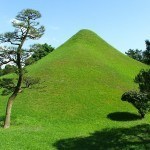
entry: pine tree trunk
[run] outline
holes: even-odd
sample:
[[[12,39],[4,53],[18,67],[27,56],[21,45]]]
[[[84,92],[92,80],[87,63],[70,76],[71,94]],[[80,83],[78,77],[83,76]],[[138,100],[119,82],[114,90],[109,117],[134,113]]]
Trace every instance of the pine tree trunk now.
[[[20,44],[17,49],[17,62],[16,64],[18,68],[18,76],[19,74],[18,78],[19,76],[18,80],[17,85],[12,95],[9,97],[6,110],[6,115],[4,123],[4,128],[9,128],[10,126],[11,112],[12,106],[14,101],[17,96],[17,95],[21,89],[21,86],[23,78],[23,71],[22,64],[21,60],[22,52],[21,50],[24,43],[27,37],[28,33],[30,29],[30,25],[28,20],[28,23],[29,27],[27,29],[26,34],[22,37],[24,38],[20,40],[22,40]]]
[[[14,100],[16,98],[17,94],[14,93],[9,97],[6,110],[6,115],[5,119],[4,126],[5,129],[10,127],[10,123],[11,111]]]
[[[13,93],[9,98],[7,104],[6,110],[6,114],[4,123],[4,127],[5,129],[10,127],[11,112],[12,106],[14,101],[17,96],[17,95],[19,92],[21,88],[22,78],[23,78],[22,73],[19,77],[17,85]]]

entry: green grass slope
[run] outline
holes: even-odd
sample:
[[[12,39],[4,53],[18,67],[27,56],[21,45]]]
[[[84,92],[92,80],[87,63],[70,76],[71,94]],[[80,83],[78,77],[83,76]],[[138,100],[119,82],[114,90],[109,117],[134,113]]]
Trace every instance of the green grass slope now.
[[[133,81],[136,74],[143,68],[147,68],[147,66],[128,57],[118,51],[107,43],[97,35],[91,31],[87,30],[81,30],[52,53],[47,56],[28,68],[29,75],[39,77],[41,78],[41,83],[30,89],[26,89],[20,94],[18,96],[14,104],[12,114],[12,125],[10,129],[6,130],[0,129],[0,148],[5,149],[80,149],[80,144],[82,149],[82,140],[79,138],[79,143],[73,140],[70,140],[70,138],[86,137],[83,142],[90,141],[89,134],[97,131],[101,132],[107,128],[111,129],[118,128],[118,132],[122,133],[121,128],[137,128],[133,126],[144,124],[148,124],[150,120],[150,116],[148,114],[145,119],[141,120],[135,114],[138,112],[130,105],[121,101],[120,98],[123,92],[137,88]],[[1,125],[3,119],[7,97],[1,97],[0,107]],[[133,144],[129,145],[124,141],[125,147],[134,148],[143,148],[143,144],[135,136],[134,140],[140,142],[139,146]],[[115,133],[111,131],[102,134],[108,135],[111,138]],[[77,143],[77,145],[73,147],[68,144],[72,145]],[[103,145],[108,144],[103,141]],[[65,141],[70,143],[65,145]],[[95,150],[99,146],[95,145]],[[83,148],[88,149],[85,145]]]

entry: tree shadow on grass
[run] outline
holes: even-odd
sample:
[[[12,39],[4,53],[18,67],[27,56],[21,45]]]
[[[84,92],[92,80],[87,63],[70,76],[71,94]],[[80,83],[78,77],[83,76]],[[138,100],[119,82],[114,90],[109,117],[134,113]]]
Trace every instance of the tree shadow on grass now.
[[[97,131],[91,134],[90,136],[86,137],[79,137],[67,139],[64,139],[60,140],[53,144],[53,146],[57,148],[59,150],[149,150],[150,148],[150,125],[148,124],[142,124],[144,125],[139,125],[129,128],[121,128],[107,129],[107,128],[101,131]]]
[[[141,119],[142,118],[138,115],[132,113],[126,112],[113,112],[115,113],[111,113],[107,115],[107,118],[111,119],[109,120],[120,121],[132,121]]]
[[[4,116],[0,116],[0,127],[3,127],[5,117]]]

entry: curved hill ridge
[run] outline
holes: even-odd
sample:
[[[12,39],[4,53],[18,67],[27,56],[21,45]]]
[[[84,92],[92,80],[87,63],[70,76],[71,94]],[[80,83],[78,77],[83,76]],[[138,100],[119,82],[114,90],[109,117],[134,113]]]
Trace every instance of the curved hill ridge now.
[[[64,73],[64,75],[66,70],[66,75],[72,70],[77,71],[73,69],[80,69],[74,75],[74,76],[78,76],[81,70],[87,68],[87,71],[92,71],[94,70],[101,75],[103,74],[106,78],[111,78],[111,82],[113,82],[113,77],[116,77],[117,80],[122,80],[122,82],[132,82],[133,79],[140,69],[146,66],[146,65],[140,63],[126,56],[114,48],[93,32],[89,30],[85,29],[83,29],[76,34],[72,37],[66,42],[58,48],[54,52],[43,59],[36,64],[32,66],[30,71],[34,73],[34,71],[38,73],[46,71],[52,70],[56,67],[58,67],[57,70],[53,71],[52,74],[56,71],[60,72]],[[88,75],[88,73],[86,73],[82,75]],[[50,74],[49,73],[49,72],[45,74],[46,75]],[[104,77],[102,80],[105,81]],[[45,69],[48,68],[47,70]]]
[[[55,120],[59,119],[63,120],[78,121],[86,116],[91,113],[87,119],[96,118],[95,114],[101,113],[100,108],[105,108],[103,105],[111,103],[110,107],[116,106],[114,108],[119,106],[122,109],[119,105],[123,106],[120,101],[120,97],[123,92],[129,89],[133,89],[136,85],[133,83],[133,79],[140,69],[146,66],[134,60],[129,58],[121,53],[115,49],[93,32],[85,29],[80,31],[72,37],[66,42],[49,55],[30,67],[29,72],[31,75],[38,76],[45,81],[41,84],[44,88],[37,91],[32,90],[26,90],[24,95],[20,95],[20,97],[25,97],[29,100],[28,96],[32,97],[32,101],[26,102],[31,104],[31,108],[29,112],[36,112],[36,115],[40,113],[39,117],[48,115]],[[33,105],[36,101],[37,108]],[[41,111],[46,112],[41,114]]]
[[[145,142],[141,141],[137,136],[133,136],[129,132],[135,133],[137,132],[138,124],[149,124],[150,118],[148,114],[145,119],[138,119],[137,110],[131,105],[120,100],[121,95],[127,90],[137,88],[137,84],[134,84],[133,79],[140,69],[148,67],[124,55],[111,46],[92,31],[86,30],[81,30],[53,52],[36,63],[28,67],[28,75],[41,78],[40,84],[30,89],[24,89],[22,93],[16,98],[12,111],[12,125],[10,129],[6,131],[0,128],[1,145],[1,149],[40,149],[44,150],[55,149],[66,149],[74,149],[75,144],[79,145],[79,149],[86,148],[93,148],[93,144],[97,145],[96,149],[101,149],[101,142],[109,148],[109,144],[114,143],[117,148],[122,148],[122,142],[125,147],[127,145],[131,149],[138,147],[137,149],[145,148]],[[0,112],[1,116],[4,116],[6,102],[8,97],[2,97],[0,108]],[[102,134],[94,136],[90,133],[98,133],[94,131],[101,131]],[[143,127],[138,133],[142,136],[143,134]],[[60,139],[64,139],[62,143],[59,148],[59,143]],[[0,116],[0,125],[2,125],[3,118]],[[103,139],[103,135],[106,140],[102,140],[99,145],[99,140]],[[92,147],[88,147],[88,143],[91,144]],[[105,127],[107,132],[102,131]],[[148,130],[145,127],[145,134]],[[128,132],[124,132],[126,127]],[[113,140],[115,135],[117,140]],[[121,142],[119,137],[123,137]],[[83,140],[83,137],[89,137]],[[118,131],[114,136],[114,132]],[[77,137],[82,136],[82,139]],[[71,141],[66,139],[71,138]],[[72,146],[67,148],[67,145]],[[120,147],[117,146],[119,142]],[[119,136],[123,134],[125,136]]]
[[[122,103],[120,99],[122,93],[129,89],[135,88],[137,86],[133,83],[133,79],[140,69],[141,69],[147,66],[138,62],[124,55],[111,46],[92,31],[84,29],[80,31],[53,52],[33,65],[28,68],[29,75],[39,77],[41,78],[41,84],[34,88],[24,90],[24,92],[18,96],[15,102],[15,108],[13,108],[14,113],[18,118],[18,112],[20,116],[29,116],[35,118],[35,120],[42,118],[51,123],[56,122],[62,123],[65,122],[69,123],[74,122],[83,122],[93,120],[99,120],[100,116],[104,117],[110,111],[118,109],[118,111],[123,109],[127,111],[128,107],[134,110],[132,106]]]

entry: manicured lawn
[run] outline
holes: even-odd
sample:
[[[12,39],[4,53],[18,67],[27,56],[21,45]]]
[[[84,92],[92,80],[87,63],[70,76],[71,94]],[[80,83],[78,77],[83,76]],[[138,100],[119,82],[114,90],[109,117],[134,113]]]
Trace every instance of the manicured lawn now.
[[[150,135],[148,134],[150,131],[149,127],[150,115],[146,115],[145,119],[141,120],[138,116],[137,110],[131,105],[120,100],[121,95],[128,90],[137,89],[137,85],[133,81],[136,74],[143,68],[148,68],[147,66],[131,59],[119,52],[94,33],[88,30],[81,30],[64,44],[56,50],[44,58],[28,68],[28,74],[31,76],[41,77],[40,84],[30,89],[24,89],[22,93],[20,93],[15,101],[12,112],[12,125],[10,129],[4,130],[1,126],[0,131],[0,148],[4,150],[19,150],[23,149],[44,150],[50,149],[69,150],[76,150],[80,149],[84,150],[91,149],[95,150],[102,149],[146,149],[149,145]],[[7,98],[1,96],[0,107],[0,125],[2,126],[4,117]]]

